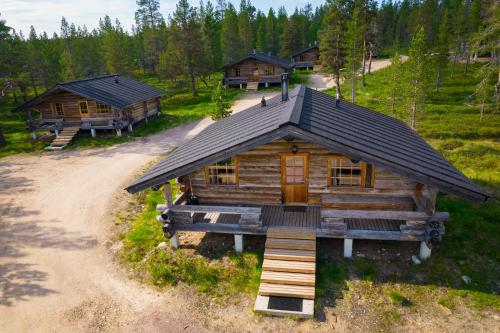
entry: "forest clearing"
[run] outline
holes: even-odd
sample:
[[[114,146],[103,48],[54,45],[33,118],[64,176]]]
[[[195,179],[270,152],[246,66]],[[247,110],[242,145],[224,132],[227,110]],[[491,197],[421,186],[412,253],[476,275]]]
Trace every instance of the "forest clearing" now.
[[[500,260],[498,253],[500,238],[500,136],[498,54],[499,8],[491,1],[453,1],[391,2],[331,0],[295,8],[257,8],[246,0],[237,7],[225,1],[193,3],[181,0],[165,20],[156,0],[138,0],[132,30],[106,15],[94,29],[62,20],[60,33],[37,33],[32,25],[29,35],[10,27],[10,16],[0,16],[0,276],[0,332],[56,331],[95,332],[165,331],[172,332],[460,332],[497,332],[500,325]],[[29,112],[13,110],[45,96],[56,85],[96,79],[105,74],[117,84],[133,79],[144,96],[136,105],[149,98],[141,84],[166,92],[157,98],[158,114],[146,121],[136,120],[118,136],[115,127],[96,132],[82,128],[62,151],[44,151],[60,135],[51,128],[36,130],[37,140],[32,137]],[[265,278],[297,279],[287,286],[305,278],[302,271],[269,271],[269,253],[278,253],[287,246],[269,252],[271,235],[260,232],[270,206],[281,208],[300,226],[301,211],[318,209],[321,219],[314,231],[314,281],[306,286],[312,291],[312,317],[300,318],[292,313],[279,318],[255,311]],[[377,150],[394,138],[397,143],[386,153],[416,159],[417,172],[401,170],[376,155],[324,144],[327,134],[308,142],[304,131],[289,129],[294,121],[313,127],[312,117],[321,115],[320,126],[333,128],[328,111],[340,123]],[[242,149],[238,137],[274,126],[276,118],[286,122],[275,129],[286,134],[269,142],[258,136],[260,146]],[[380,220],[394,230],[358,230],[349,214],[401,217]],[[77,95],[82,124],[90,105],[104,104],[95,85],[95,95]],[[69,103],[49,102],[49,116],[68,117]],[[249,224],[231,233],[219,226],[236,217],[236,225]],[[160,175],[170,158],[189,161]],[[301,226],[295,244],[313,244]],[[106,113],[127,117],[122,108],[108,105]],[[205,164],[187,154],[193,141],[196,158],[209,153]],[[227,150],[210,152],[212,138],[225,134],[215,143]],[[34,103],[33,118],[38,121],[45,115]],[[412,217],[425,215],[426,221],[412,221]],[[314,58],[301,54],[315,48]],[[235,128],[234,133],[218,132],[222,128]],[[462,181],[465,187],[452,186],[454,181]],[[323,218],[323,211],[338,214]],[[277,148],[279,159],[269,155]],[[286,186],[303,186],[287,192]],[[444,215],[445,222],[431,218]],[[414,224],[423,229],[408,231]],[[111,89],[105,94],[118,98]],[[149,102],[143,102],[146,116]],[[394,133],[388,124],[402,131]]]

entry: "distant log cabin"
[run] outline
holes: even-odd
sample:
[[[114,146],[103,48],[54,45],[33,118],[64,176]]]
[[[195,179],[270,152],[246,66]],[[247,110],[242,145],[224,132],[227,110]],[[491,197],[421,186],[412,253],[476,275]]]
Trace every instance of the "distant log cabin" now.
[[[127,128],[131,131],[133,125],[143,120],[147,120],[158,113],[161,107],[160,98],[165,92],[122,75],[108,75],[56,84],[53,88],[18,107],[15,111],[25,111],[29,112],[28,129],[34,133],[38,130],[49,130],[58,133],[65,129],[71,128],[75,131],[80,129],[90,130],[93,138],[96,134],[96,130],[115,130],[117,135],[121,135],[121,130]],[[32,119],[32,110],[39,111],[40,119]]]
[[[177,231],[228,233],[234,235],[236,252],[243,252],[243,235],[265,235],[266,239],[259,291],[254,307],[255,311],[275,315],[291,315],[307,318],[313,317],[314,309],[317,237],[344,239],[344,257],[352,257],[354,239],[411,241],[420,242],[420,259],[427,259],[445,231],[443,222],[448,219],[448,213],[435,211],[436,193],[443,191],[481,202],[487,200],[488,195],[455,168],[410,128],[400,121],[301,85],[289,93],[284,83],[281,95],[214,123],[185,144],[177,149],[126,189],[132,193],[151,188],[158,190],[163,184],[166,202],[157,206],[160,214],[157,218],[174,249],[180,246]],[[302,303],[290,308],[276,307],[275,297],[288,297]],[[176,178],[182,193],[173,201],[170,181]]]
[[[292,66],[289,61],[272,55],[268,53],[253,53],[231,63],[227,64],[222,67],[223,75],[223,84],[228,87],[238,87],[242,88],[251,82],[259,84],[263,84],[267,87],[271,84],[281,84],[281,73],[290,73]]]
[[[293,63],[293,67],[297,69],[312,69],[316,66],[320,65],[320,56],[319,47],[315,44],[304,49],[292,55]]]

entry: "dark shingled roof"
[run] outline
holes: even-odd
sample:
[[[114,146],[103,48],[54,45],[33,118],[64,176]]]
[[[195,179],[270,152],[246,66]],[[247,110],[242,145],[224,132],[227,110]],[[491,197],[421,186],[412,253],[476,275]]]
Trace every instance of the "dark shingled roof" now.
[[[215,162],[283,137],[296,137],[312,142],[346,155],[387,169],[424,184],[430,185],[447,192],[453,193],[479,201],[484,201],[489,197],[482,190],[455,168],[407,125],[400,121],[368,109],[342,100],[337,105],[334,97],[312,89],[301,86],[290,92],[290,99],[283,103],[280,96],[270,99],[264,108],[259,104],[215,123],[208,127],[187,143],[179,147],[144,175],[130,185],[127,190],[133,193],[164,183],[168,180],[188,173]]]
[[[44,101],[53,92],[61,90],[70,92],[80,96],[106,104],[118,108],[122,108],[132,104],[163,95],[165,91],[153,87],[128,77],[121,75],[108,75],[98,77],[66,82],[57,84],[51,89],[18,107],[15,111],[17,111],[33,107]]]
[[[276,56],[265,53],[253,53],[233,62],[226,64],[222,67],[222,70],[240,63],[245,60],[249,59],[253,59],[264,62],[276,65],[287,69],[292,68],[292,63],[289,61],[285,59],[280,58]]]
[[[319,47],[316,43],[315,45],[309,46],[293,54],[292,53],[292,57],[294,57],[301,54],[302,53],[306,52],[315,48],[319,48]]]

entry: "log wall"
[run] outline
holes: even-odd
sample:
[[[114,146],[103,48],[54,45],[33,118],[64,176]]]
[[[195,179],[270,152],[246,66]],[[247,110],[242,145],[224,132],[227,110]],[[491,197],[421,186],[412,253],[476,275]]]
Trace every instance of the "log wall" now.
[[[189,175],[194,194],[198,196],[201,204],[282,204],[281,179],[281,166],[280,153],[289,153],[293,145],[298,146],[298,152],[309,152],[309,190],[308,203],[336,209],[410,210],[414,209],[413,197],[417,183],[381,168],[375,167],[375,179],[373,188],[341,188],[328,186],[328,156],[342,156],[312,143],[296,140],[289,142],[281,139],[259,147],[239,155],[237,164],[239,185],[210,185],[206,183],[204,168]]]
[[[318,48],[314,48],[312,49],[297,55],[293,57],[293,60],[297,62],[311,62],[315,64],[318,62],[319,58],[319,50]]]
[[[260,61],[252,59],[247,59],[237,64],[226,69],[227,77],[236,77],[236,68],[240,68],[240,77],[250,77],[254,75],[255,68],[259,69],[258,70],[259,76],[263,76],[267,75],[266,70],[267,68],[271,69],[271,75],[279,75],[287,71],[285,68],[275,65]]]

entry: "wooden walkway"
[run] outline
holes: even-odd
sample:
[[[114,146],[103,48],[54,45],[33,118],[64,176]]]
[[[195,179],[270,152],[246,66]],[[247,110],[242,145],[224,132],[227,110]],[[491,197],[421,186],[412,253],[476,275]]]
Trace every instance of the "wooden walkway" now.
[[[283,297],[297,299],[314,300],[315,294],[316,250],[316,233],[315,229],[309,228],[295,228],[269,227],[267,233],[267,238],[265,247],[263,268],[258,296],[277,297]],[[269,313],[274,314],[273,309],[269,309]],[[260,309],[261,312],[267,312]]]

